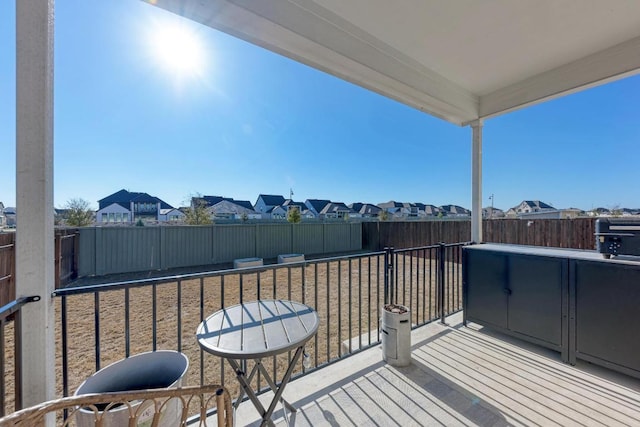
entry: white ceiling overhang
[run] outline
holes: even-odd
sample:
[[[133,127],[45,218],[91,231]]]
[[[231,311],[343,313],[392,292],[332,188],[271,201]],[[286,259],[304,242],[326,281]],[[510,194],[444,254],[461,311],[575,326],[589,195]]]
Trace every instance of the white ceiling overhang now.
[[[453,123],[462,125],[634,74],[640,72],[640,1],[634,0],[258,0],[146,0],[160,7],[311,66]]]

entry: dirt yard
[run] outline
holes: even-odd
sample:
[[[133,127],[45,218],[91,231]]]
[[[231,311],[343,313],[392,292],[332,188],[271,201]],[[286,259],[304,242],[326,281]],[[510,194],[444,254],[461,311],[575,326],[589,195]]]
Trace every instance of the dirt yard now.
[[[317,310],[320,318],[319,334],[305,346],[313,367],[335,360],[349,351],[349,341],[353,351],[377,341],[379,311],[383,300],[384,260],[382,256],[309,264],[305,267],[278,268],[245,275],[233,274],[143,287],[67,297],[68,394],[73,394],[81,382],[96,371],[96,361],[99,352],[100,368],[125,357],[126,337],[129,337],[129,355],[153,350],[154,323],[157,349],[181,350],[191,361],[185,384],[225,383],[234,398],[239,390],[227,363],[222,364],[220,358],[201,352],[195,337],[196,329],[203,318],[226,306],[257,299],[288,299],[306,303]],[[411,307],[413,324],[424,323],[436,315],[436,264],[433,260],[406,256],[402,263],[398,263],[394,277],[400,302]],[[5,343],[7,414],[13,410],[13,327],[11,323],[5,330]],[[57,395],[63,396],[62,366],[61,298],[56,298],[56,357]],[[451,304],[461,304],[460,264],[448,264],[447,269],[452,281],[447,286],[455,290],[450,297]],[[275,368],[277,381],[281,378],[292,354],[284,354],[264,363],[272,374]],[[298,363],[293,376],[302,373],[302,363]],[[99,347],[96,342],[96,321],[98,322]],[[266,386],[266,382],[257,375],[261,387]],[[125,327],[127,311],[129,327]],[[156,303],[154,321],[154,299]]]

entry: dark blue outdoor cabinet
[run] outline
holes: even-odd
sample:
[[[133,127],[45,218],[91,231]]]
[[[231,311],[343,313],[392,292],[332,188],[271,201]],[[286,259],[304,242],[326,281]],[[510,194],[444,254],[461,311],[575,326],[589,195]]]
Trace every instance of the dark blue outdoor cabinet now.
[[[574,318],[575,330],[575,339],[571,347],[572,363],[577,358],[602,365],[640,378],[640,264],[611,259],[611,262],[575,260],[575,279],[571,291],[575,296]]]
[[[640,263],[637,258],[621,257],[606,259],[594,251],[497,244],[483,244],[464,247],[463,252],[463,297],[464,323],[473,322],[561,352],[563,361],[575,364],[577,358],[640,377]]]
[[[541,248],[507,245],[486,244],[464,247],[463,252],[463,305],[465,322],[471,321],[561,352],[564,361],[568,361],[568,263],[567,258],[544,254]]]

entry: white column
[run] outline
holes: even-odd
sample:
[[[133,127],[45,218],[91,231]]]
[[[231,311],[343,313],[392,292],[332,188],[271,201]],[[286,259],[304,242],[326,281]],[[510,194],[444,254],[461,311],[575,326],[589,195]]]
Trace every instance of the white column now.
[[[23,309],[22,340],[23,350],[22,354],[23,406],[30,406],[54,397],[55,387],[54,307],[51,296],[54,286],[54,222],[53,197],[53,0],[18,0],[16,4],[16,121],[16,175],[17,219],[16,252],[16,296],[41,296],[40,301],[27,304]],[[47,425],[53,425],[50,418]]]
[[[482,133],[483,121],[480,119],[471,123],[472,131],[472,199],[471,232],[471,240],[476,243],[482,243]]]

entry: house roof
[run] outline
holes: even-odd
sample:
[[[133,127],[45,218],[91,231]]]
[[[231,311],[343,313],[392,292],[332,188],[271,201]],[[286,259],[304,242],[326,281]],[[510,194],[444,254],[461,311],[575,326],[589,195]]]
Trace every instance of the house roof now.
[[[199,200],[204,202],[206,206],[212,206],[222,201],[229,201],[233,200],[232,198],[228,198],[220,196],[212,196],[202,195],[204,196],[200,196],[192,197],[192,202]]]
[[[231,201],[236,204],[244,208],[249,210],[254,211],[253,205],[248,201],[244,200],[234,200],[232,199]]]
[[[174,211],[177,213],[184,215],[184,213],[179,209],[173,208],[169,208],[171,209],[161,209],[160,212],[161,215],[167,215],[172,212]]]
[[[440,206],[440,209],[445,212],[449,214],[460,214],[469,215],[470,211],[467,209],[463,207],[457,205],[453,205],[449,204],[451,205],[446,205]]]
[[[259,194],[257,202],[256,200],[256,205],[261,198],[263,202],[263,203],[268,206],[277,206],[281,205],[285,202],[285,198],[283,196],[279,195],[271,195]]]
[[[364,204],[355,212],[359,212],[360,214],[367,215],[378,215],[382,210],[381,208],[375,205],[371,204]]]
[[[124,207],[129,208],[129,204],[132,202],[137,203],[151,203],[155,204],[159,202],[161,209],[168,209],[173,208],[171,205],[156,197],[143,192],[131,192],[123,189],[106,197],[98,201],[99,205],[103,207],[116,203],[120,204]]]
[[[256,214],[252,207],[250,208],[235,203],[235,201],[223,200],[207,208],[208,211],[216,215],[225,214],[244,214],[242,213],[251,214]]]
[[[307,199],[305,203],[305,205],[313,207],[314,210],[318,213],[320,213],[327,205],[331,203],[331,201],[330,200],[318,199]]]
[[[555,210],[556,208],[544,202],[537,200],[524,200],[521,204],[515,207],[516,208],[524,204],[532,208],[537,209],[548,209]]]
[[[323,214],[333,213],[346,212],[353,212],[350,208],[343,203],[341,202],[337,202],[335,203],[331,202],[324,207],[320,213]]]
[[[426,204],[424,210],[426,214],[431,215],[437,215],[442,210],[434,205],[428,204],[427,206]]]
[[[404,204],[399,202],[391,201],[387,202],[381,203],[380,202],[377,206],[384,209],[395,208],[399,208],[404,207]]]
[[[212,2],[197,0],[153,0],[155,5],[316,68],[453,123],[463,124],[500,114],[637,73],[640,69],[640,2],[624,0],[547,0],[525,1],[499,0],[472,1],[466,0],[432,0],[393,2],[376,0],[256,1],[221,0]]]

